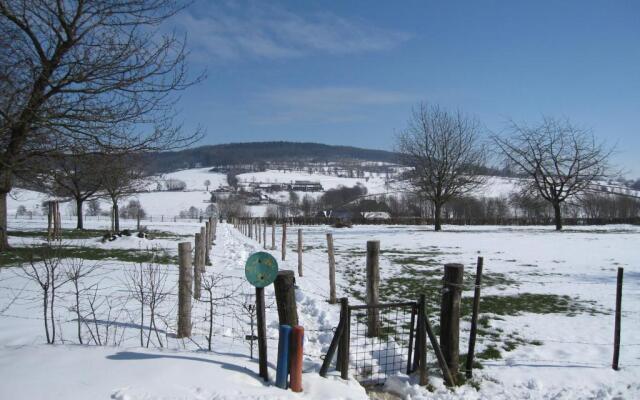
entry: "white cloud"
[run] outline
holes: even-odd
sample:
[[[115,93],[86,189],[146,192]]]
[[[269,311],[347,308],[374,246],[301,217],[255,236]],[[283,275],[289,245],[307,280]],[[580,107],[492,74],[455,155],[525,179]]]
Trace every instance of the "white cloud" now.
[[[257,116],[253,122],[261,124],[277,124],[299,122],[312,122],[335,123],[350,122],[366,119],[376,107],[380,107],[401,104],[407,104],[417,101],[417,96],[399,92],[350,87],[325,87],[323,88],[288,89],[277,90],[257,96]]]
[[[314,53],[337,54],[349,54],[390,49],[409,39],[410,35],[406,33],[378,28],[364,21],[352,21],[328,12],[300,15],[280,7],[267,5],[266,3],[211,3],[207,2],[195,6],[177,15],[173,21],[177,28],[188,33],[190,48],[197,57],[203,59],[214,58],[227,60],[246,57],[275,58],[295,57]]]

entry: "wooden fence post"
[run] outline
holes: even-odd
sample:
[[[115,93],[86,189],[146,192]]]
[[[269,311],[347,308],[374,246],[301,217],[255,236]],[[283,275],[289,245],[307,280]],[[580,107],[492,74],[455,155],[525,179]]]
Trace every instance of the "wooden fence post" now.
[[[456,377],[459,369],[459,334],[460,308],[464,266],[461,264],[455,263],[445,264],[444,270],[443,291],[441,307],[440,324],[440,344],[442,348],[442,352],[447,365],[452,376]]]
[[[282,261],[285,261],[286,253],[286,242],[287,226],[286,222],[283,222],[282,231],[282,242],[281,257]]]
[[[208,219],[209,227],[209,231],[206,244],[209,248],[211,248],[213,243],[214,229],[214,225],[213,227],[214,221],[212,217],[209,217]]]
[[[263,238],[262,243],[263,241],[263,247],[266,251],[267,247],[267,226],[266,221],[263,221]]]
[[[47,216],[48,222],[47,235],[49,240],[51,240],[53,235],[53,204],[50,200],[47,204],[48,204],[48,212]]]
[[[298,273],[299,277],[303,277],[303,262],[302,258],[303,252],[303,244],[302,229],[298,229],[297,236],[298,240],[297,247],[298,269]]]
[[[200,254],[201,262],[201,269],[203,273],[205,271],[206,259],[205,236],[206,238],[206,228],[203,226],[201,226],[200,231],[201,240],[202,244],[200,248],[201,256]]]
[[[211,264],[210,255],[210,241],[211,229],[211,225],[209,221],[205,221],[205,235],[204,239],[205,259],[205,265],[209,266],[213,264]]]
[[[479,311],[481,288],[481,282],[483,267],[483,257],[478,257],[477,262],[476,276],[475,283],[473,305],[472,312],[471,327],[468,350],[465,369],[466,378],[471,380],[472,374],[475,346],[477,331],[477,323]]]
[[[341,318],[343,318],[343,329],[339,344],[338,353],[337,368],[341,373],[341,378],[347,380],[348,376],[350,352],[350,314],[347,297],[341,299]]]
[[[193,275],[194,279],[193,294],[194,299],[200,299],[201,285],[201,275],[202,269],[201,265],[202,261],[202,247],[204,242],[200,233],[195,233],[195,244],[193,266]]]
[[[367,301],[367,305],[374,305],[378,304],[379,296],[379,263],[380,241],[367,241],[366,271],[367,285],[366,295]],[[375,337],[379,336],[379,308],[369,308],[367,311],[368,320],[367,325],[367,335],[370,337]]]
[[[420,297],[418,305],[418,332],[417,336],[418,340],[418,346],[416,346],[416,351],[419,351],[419,384],[423,386],[427,385],[428,379],[426,364],[427,361],[426,350],[427,335],[426,330],[426,297],[423,293]]]
[[[616,300],[615,318],[614,339],[614,347],[612,367],[616,372],[619,368],[620,340],[621,330],[621,306],[622,298],[623,278],[624,268],[619,267],[617,273]]]
[[[274,287],[280,325],[287,325],[294,326],[298,325],[298,318],[295,294],[295,276],[293,271],[287,270],[283,270],[278,272],[277,276],[274,283]]]
[[[329,304],[335,304],[337,300],[336,297],[336,291],[335,268],[335,260],[334,253],[333,238],[332,233],[326,233],[328,253],[329,271],[329,282],[330,286],[329,295]]]
[[[178,245],[179,260],[178,301],[178,319],[177,338],[191,337],[191,306],[192,286],[191,263],[191,246],[190,242],[183,242]]]
[[[275,225],[275,221],[273,221],[271,225],[272,237],[272,241],[271,250],[275,250],[276,248],[276,244]]]
[[[62,222],[60,210],[59,206],[59,202],[56,201],[56,208],[57,228],[57,236],[58,240],[61,240],[62,236]]]

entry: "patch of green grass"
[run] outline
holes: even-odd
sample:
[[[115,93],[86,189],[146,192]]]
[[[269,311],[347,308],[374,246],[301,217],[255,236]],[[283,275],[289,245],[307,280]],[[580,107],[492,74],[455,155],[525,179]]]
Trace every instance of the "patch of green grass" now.
[[[107,231],[101,230],[87,229],[83,230],[73,229],[63,229],[61,233],[62,239],[82,239],[95,238],[102,237]],[[9,236],[19,237],[42,238],[47,238],[47,231],[9,231]]]
[[[438,260],[432,258],[424,259],[424,257],[413,256],[405,257],[399,257],[390,257],[393,263],[397,264],[406,265],[434,266],[438,265]]]
[[[475,358],[485,360],[497,359],[501,359],[502,357],[501,353],[497,347],[493,345],[489,345],[486,349],[481,352],[480,352],[475,355]]]
[[[525,293],[504,296],[492,295],[486,295],[481,297],[480,304],[480,309],[482,313],[488,313],[500,315],[518,315],[522,313],[549,314],[552,313],[564,314],[570,316],[574,316],[580,313],[586,313],[593,314],[603,313],[603,311],[597,308],[595,302],[581,300],[564,295]],[[463,315],[471,314],[472,298],[467,297],[462,299],[462,311]]]
[[[177,239],[189,237],[191,237],[194,235],[188,234],[179,234],[171,232],[166,231],[154,230],[147,230],[146,232],[148,236],[149,239]],[[136,232],[132,232],[132,236],[136,234]]]
[[[78,239],[89,239],[100,238],[109,232],[108,230],[90,229],[85,229],[81,230],[75,229],[62,229],[61,236],[62,240],[69,239],[69,240]],[[168,239],[189,237],[193,235],[181,235],[166,231],[154,230],[147,231],[149,239]],[[31,238],[40,238],[44,239],[47,238],[47,231],[9,231],[9,236]],[[132,236],[136,235],[138,231],[130,230]]]
[[[90,247],[62,246],[52,248],[45,246],[31,246],[29,247],[16,247],[6,252],[0,253],[0,267],[16,266],[28,262],[32,259],[36,261],[42,260],[44,257],[54,255],[61,258],[78,258],[97,261],[102,260],[117,260],[127,262],[141,263],[154,261],[159,264],[176,264],[178,261],[176,256],[172,256],[163,250],[154,251],[130,249],[103,249]]]
[[[511,332],[492,326],[492,321],[503,320],[502,316],[519,315],[523,313],[576,315],[580,313],[596,314],[605,312],[595,302],[582,300],[576,297],[564,296],[552,294],[518,293],[504,296],[493,294],[481,296],[477,335],[488,346],[474,358],[474,368],[482,368],[482,361],[503,358],[502,352],[511,352],[521,346],[532,345],[542,345],[542,341],[526,339],[516,332]],[[380,302],[415,301],[424,293],[427,301],[427,311],[431,318],[436,335],[440,335],[437,322],[442,296],[442,280],[443,272],[441,256],[443,250],[436,248],[430,248],[423,251],[412,251],[406,252],[394,249],[385,252],[385,258],[395,266],[381,278],[379,292]],[[366,274],[364,259],[365,251],[343,251],[342,256],[342,271],[348,282],[346,289],[349,296],[364,303],[366,294],[364,293]],[[518,281],[504,273],[483,273],[482,287],[501,290],[519,286]],[[462,298],[461,311],[462,318],[469,321],[471,316],[473,282],[475,281],[475,271],[471,270],[465,273],[465,293]],[[384,322],[387,315],[381,309],[381,318]],[[538,272],[532,272],[529,274],[544,276]],[[396,335],[392,330],[388,335]],[[516,262],[516,260],[507,260],[507,262]],[[461,365],[466,363],[463,357]]]

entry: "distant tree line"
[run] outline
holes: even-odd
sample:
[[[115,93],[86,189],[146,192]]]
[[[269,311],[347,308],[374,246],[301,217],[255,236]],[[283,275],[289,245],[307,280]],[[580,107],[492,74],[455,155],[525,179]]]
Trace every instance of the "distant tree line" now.
[[[196,147],[179,151],[152,153],[147,154],[149,166],[155,172],[165,172],[185,168],[193,168],[199,166],[229,165],[233,166],[246,165],[254,165],[259,170],[260,166],[269,161],[299,161],[302,168],[308,162],[329,162],[347,159],[368,161],[397,162],[397,156],[392,152],[381,150],[375,150],[344,146],[337,146],[315,143],[280,142],[265,142],[235,143]]]

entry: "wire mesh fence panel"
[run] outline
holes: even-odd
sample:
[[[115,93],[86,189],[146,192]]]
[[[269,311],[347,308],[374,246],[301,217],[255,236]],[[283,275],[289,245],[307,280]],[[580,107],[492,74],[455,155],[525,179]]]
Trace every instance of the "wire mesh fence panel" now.
[[[407,373],[408,360],[411,356],[411,349],[410,342],[414,336],[412,322],[412,314],[415,310],[416,305],[409,303],[395,305],[388,305],[384,307],[371,307],[351,308],[350,335],[350,374],[363,385],[383,385],[387,378],[398,373]],[[377,336],[370,336],[369,316],[375,312],[379,313],[378,321],[379,326]]]

